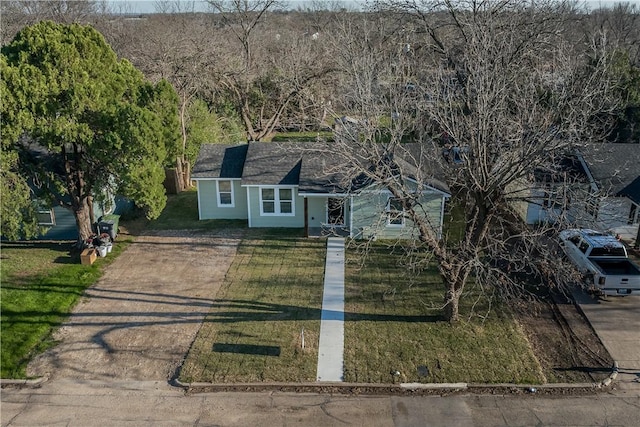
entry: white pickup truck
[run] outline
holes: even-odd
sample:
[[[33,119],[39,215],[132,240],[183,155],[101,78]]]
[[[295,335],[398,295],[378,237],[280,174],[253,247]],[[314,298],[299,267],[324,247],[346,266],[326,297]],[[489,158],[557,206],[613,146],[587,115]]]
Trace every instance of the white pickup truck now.
[[[596,231],[588,229],[568,229],[560,233],[561,244],[565,253],[581,272],[585,274],[595,291],[605,295],[623,295],[640,294],[640,268],[629,259],[625,246],[612,236]]]

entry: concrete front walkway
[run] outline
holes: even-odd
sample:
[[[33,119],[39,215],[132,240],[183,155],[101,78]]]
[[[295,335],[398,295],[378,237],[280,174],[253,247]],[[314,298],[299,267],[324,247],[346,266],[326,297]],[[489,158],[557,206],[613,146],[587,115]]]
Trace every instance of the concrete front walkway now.
[[[334,382],[343,381],[344,325],[344,276],[345,242],[343,238],[330,237],[327,241],[327,246],[321,324],[318,354],[317,381],[327,381]]]

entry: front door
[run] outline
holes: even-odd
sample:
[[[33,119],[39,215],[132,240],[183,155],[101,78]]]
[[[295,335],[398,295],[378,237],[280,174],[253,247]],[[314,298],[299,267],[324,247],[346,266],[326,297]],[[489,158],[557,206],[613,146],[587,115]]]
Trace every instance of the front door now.
[[[327,206],[328,212],[328,224],[332,226],[344,226],[344,199],[334,198],[329,198]]]

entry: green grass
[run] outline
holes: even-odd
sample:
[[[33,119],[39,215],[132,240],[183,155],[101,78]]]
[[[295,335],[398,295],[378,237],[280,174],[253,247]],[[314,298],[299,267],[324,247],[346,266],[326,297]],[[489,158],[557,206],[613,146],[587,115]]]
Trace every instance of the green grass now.
[[[52,332],[62,323],[86,288],[92,284],[101,276],[104,266],[112,262],[124,249],[128,242],[120,239],[114,246],[113,252],[106,258],[100,258],[91,266],[80,265],[79,253],[69,254],[72,242],[49,243],[37,242],[3,243],[1,249],[2,259],[1,268],[2,286],[0,290],[1,328],[0,332],[1,352],[1,368],[0,377],[5,378],[26,378],[26,365],[32,356],[45,350],[56,344],[51,337]]]
[[[175,195],[168,195],[167,204],[161,215],[157,219],[150,221],[147,225],[147,229],[158,230],[200,229],[205,230],[213,230],[221,228],[230,227],[234,228],[239,227],[246,227],[248,221],[240,220],[199,220],[198,215],[197,191],[192,189]]]
[[[364,267],[360,268],[359,256],[353,251],[349,252],[346,275],[345,328],[345,382],[414,382],[539,383],[543,381],[540,368],[524,335],[505,307],[494,304],[489,319],[482,321],[476,317],[468,317],[472,303],[477,303],[475,310],[482,310],[487,302],[470,295],[461,303],[461,314],[466,320],[452,326],[441,318],[443,287],[435,269],[425,271],[417,278],[406,273],[397,256],[381,243],[374,246],[370,251]],[[401,373],[396,378],[391,375],[395,370]]]
[[[506,311],[494,305],[491,317],[483,322],[476,318],[451,325],[441,319],[442,285],[436,272],[430,269],[417,278],[406,275],[398,254],[392,254],[382,243],[371,250],[364,268],[360,268],[359,257],[354,250],[349,250],[346,283],[345,330],[345,381],[366,383],[415,382],[538,383],[543,380],[538,364],[521,330]],[[190,351],[179,378],[186,382],[200,381],[221,383],[242,382],[286,381],[298,382],[315,380],[326,241],[297,238],[295,233],[284,236],[275,232],[250,230],[252,236],[243,242],[228,274],[217,303],[204,323]],[[306,348],[301,350],[299,333],[305,329]],[[470,311],[468,303],[462,305],[463,315]],[[400,377],[392,377],[389,372],[400,371]],[[481,300],[476,309],[483,309]]]
[[[325,241],[300,238],[298,234],[282,230],[262,231],[251,230],[250,236],[242,242],[222,288],[218,294],[214,307],[204,322],[181,370],[180,379],[187,382],[196,381],[218,382],[313,381],[316,375],[317,359],[317,345],[319,334],[325,245]],[[301,344],[301,333],[304,329],[305,349]]]

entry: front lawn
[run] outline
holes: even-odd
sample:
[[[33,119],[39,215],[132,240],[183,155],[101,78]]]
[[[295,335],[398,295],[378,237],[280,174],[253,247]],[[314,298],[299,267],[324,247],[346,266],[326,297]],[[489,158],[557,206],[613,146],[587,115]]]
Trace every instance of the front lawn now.
[[[506,308],[494,302],[490,316],[485,320],[470,315],[472,303],[478,313],[485,314],[487,301],[471,292],[461,303],[461,322],[453,326],[442,319],[443,285],[435,267],[423,272],[417,277],[406,273],[406,269],[400,264],[401,257],[382,243],[372,246],[362,269],[360,256],[353,251],[349,252],[346,271],[345,336],[345,382],[409,382],[540,383],[544,382],[539,365],[523,333]]]
[[[186,382],[199,381],[223,383],[236,382],[288,381],[295,382],[315,380],[317,363],[317,345],[319,334],[325,247],[326,241],[289,236],[287,231],[251,231],[240,245],[234,261],[227,274],[225,282],[216,297],[216,303],[204,322],[181,370],[180,379]],[[301,347],[303,331],[305,346]]]
[[[522,332],[507,311],[495,306],[490,318],[484,322],[476,317],[453,326],[441,319],[442,286],[434,270],[426,271],[416,280],[412,280],[398,263],[400,257],[379,243],[372,250],[364,268],[359,268],[358,255],[352,250],[348,250],[346,281],[345,326],[345,381],[381,383],[402,382],[488,382],[543,383],[539,366]],[[218,297],[218,302],[205,321],[189,353],[180,375],[181,381],[226,383],[239,382],[289,381],[295,382],[315,381],[326,241],[277,235],[272,232],[251,230],[252,235],[243,242]],[[301,331],[305,331],[305,349],[301,345]],[[464,305],[463,312],[468,312],[469,305]]]

